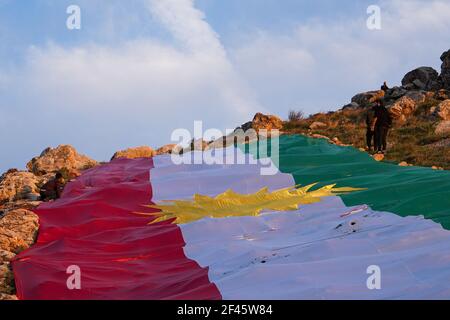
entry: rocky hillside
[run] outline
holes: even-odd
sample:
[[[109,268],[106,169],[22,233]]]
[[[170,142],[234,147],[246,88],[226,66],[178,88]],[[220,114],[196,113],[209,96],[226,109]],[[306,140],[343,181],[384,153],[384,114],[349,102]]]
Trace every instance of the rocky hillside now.
[[[10,261],[18,254],[32,245],[36,239],[39,227],[39,220],[37,215],[32,212],[41,202],[39,191],[44,184],[55,177],[56,172],[62,173],[65,183],[79,176],[84,170],[97,166],[98,162],[80,154],[71,145],[62,145],[55,148],[47,148],[38,156],[29,161],[27,165],[27,171],[22,171],[12,168],[0,176],[0,300],[12,300],[16,299],[13,273],[10,266]],[[160,154],[170,153],[175,146],[167,145],[155,151],[149,147],[138,147],[116,152],[112,158],[127,158],[150,157]]]
[[[406,74],[402,81],[402,85],[385,90],[377,90],[356,94],[349,104],[337,111],[316,114],[304,119],[301,112],[291,112],[288,121],[282,121],[279,117],[259,113],[250,121],[237,128],[246,131],[253,128],[255,133],[262,129],[279,129],[285,134],[304,134],[312,137],[328,139],[332,143],[340,145],[351,145],[361,148],[365,147],[365,116],[368,108],[372,106],[377,99],[383,98],[394,120],[394,127],[391,131],[389,138],[388,152],[385,160],[395,161],[401,165],[408,165],[412,164],[432,167],[436,169],[450,169],[450,50],[441,55],[442,67],[440,74],[431,67],[421,67]],[[11,169],[0,176],[0,299],[15,299],[15,287],[10,262],[17,254],[28,248],[35,242],[39,227],[38,217],[32,212],[41,202],[39,191],[44,184],[54,178],[56,173],[62,173],[65,183],[77,177],[85,170],[100,164],[96,161],[78,153],[72,146],[62,145],[55,148],[47,148],[38,156],[28,162],[26,171]],[[177,147],[171,143],[156,150],[146,146],[117,151],[112,158],[139,158],[171,153]],[[192,141],[190,150],[204,150],[234,143],[235,134],[213,141]]]
[[[437,169],[450,169],[450,50],[443,53],[441,57],[442,65],[440,73],[430,67],[421,67],[409,72],[404,76],[401,86],[396,86],[385,91],[377,90],[357,94],[352,98],[351,102],[337,111],[316,114],[304,119],[301,112],[291,112],[290,118],[284,125],[285,134],[298,133],[329,139],[333,143],[365,148],[365,118],[367,109],[372,106],[377,99],[383,98],[394,120],[394,124],[388,138],[388,150],[385,160],[398,162],[402,165],[415,165],[428,166]],[[378,156],[377,160],[382,160],[383,156]]]

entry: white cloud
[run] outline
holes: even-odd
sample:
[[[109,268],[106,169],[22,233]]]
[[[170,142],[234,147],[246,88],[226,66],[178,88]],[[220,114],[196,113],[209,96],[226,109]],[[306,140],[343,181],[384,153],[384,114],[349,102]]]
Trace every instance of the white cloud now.
[[[202,13],[194,8],[192,1],[157,0],[148,2],[151,14],[167,28],[175,40],[174,44],[163,43],[155,39],[142,39],[111,46],[93,44],[72,48],[65,48],[51,42],[44,47],[33,47],[29,49],[25,66],[11,74],[7,83],[3,85],[4,92],[16,94],[15,100],[16,110],[10,110],[17,120],[16,124],[25,121],[30,122],[24,127],[27,132],[39,130],[46,141],[40,141],[37,136],[28,135],[33,142],[43,148],[42,144],[73,143],[85,152],[103,160],[117,148],[148,143],[156,147],[169,142],[172,130],[181,127],[191,129],[194,120],[203,120],[208,127],[233,128],[262,109],[235,71],[217,35],[206,22]],[[27,113],[26,118],[18,114],[18,108]],[[19,89],[26,88],[26,94],[19,93]],[[25,138],[21,136],[16,136],[18,140]]]
[[[450,2],[442,0],[418,1],[385,0],[380,2],[382,10],[382,31],[369,31],[366,27],[366,13],[363,9],[360,15],[330,20],[315,19],[300,22],[289,32],[282,34],[268,30],[236,35],[231,45],[225,45],[207,22],[203,13],[195,8],[192,0],[141,0],[149,7],[148,16],[165,28],[173,39],[142,38],[131,41],[114,43],[114,35],[130,22],[116,22],[125,5],[120,1],[113,2],[118,6],[110,12],[101,32],[106,33],[107,45],[97,43],[70,48],[54,43],[29,49],[25,64],[18,69],[0,72],[0,91],[3,97],[0,101],[0,138],[3,145],[8,145],[10,164],[23,163],[49,144],[72,143],[83,152],[102,160],[119,148],[142,144],[157,146],[168,142],[172,130],[179,127],[190,127],[194,120],[205,120],[207,127],[230,128],[247,120],[258,110],[285,116],[289,108],[303,108],[307,113],[335,109],[348,102],[356,92],[376,88],[386,79],[391,85],[399,83],[403,74],[417,66],[430,65],[439,68],[439,56],[450,45]],[[141,23],[145,16],[135,13],[129,19]],[[95,32],[85,27],[83,32]]]
[[[377,89],[385,79],[392,85],[399,84],[404,74],[414,68],[423,65],[430,65],[440,70],[440,53],[450,48],[450,35],[447,31],[450,27],[450,2],[441,0],[425,1],[411,0],[413,1],[388,0],[380,2],[382,17],[382,31],[371,31],[366,28],[367,13],[362,10],[361,15],[337,20],[313,20],[300,22],[289,34],[279,35],[263,29],[252,35],[247,35],[248,42],[242,42],[230,49],[235,66],[252,86],[253,91],[258,93],[258,98],[280,114],[284,116],[289,108],[301,108],[308,112],[333,110],[348,102],[353,95],[359,91]]]

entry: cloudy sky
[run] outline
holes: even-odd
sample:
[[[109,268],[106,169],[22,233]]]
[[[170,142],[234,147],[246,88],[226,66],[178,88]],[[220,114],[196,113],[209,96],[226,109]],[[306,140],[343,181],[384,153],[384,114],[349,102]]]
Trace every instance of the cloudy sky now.
[[[157,147],[170,142],[170,135],[175,128],[193,129],[193,120],[203,120],[206,128],[233,128],[251,118],[255,112],[261,111],[286,117],[289,109],[303,110],[307,114],[322,111],[334,110],[347,103],[355,93],[376,88],[386,79],[390,85],[399,84],[403,75],[413,68],[425,65],[440,69],[440,54],[450,48],[450,0],[350,0],[127,0],[0,0],[0,171],[13,167],[23,168],[26,162],[49,145],[72,144],[80,151],[98,160],[107,160],[118,149],[141,145]],[[67,7],[73,3],[81,8],[81,30],[66,29]],[[381,7],[381,30],[367,30],[367,6],[375,4]]]

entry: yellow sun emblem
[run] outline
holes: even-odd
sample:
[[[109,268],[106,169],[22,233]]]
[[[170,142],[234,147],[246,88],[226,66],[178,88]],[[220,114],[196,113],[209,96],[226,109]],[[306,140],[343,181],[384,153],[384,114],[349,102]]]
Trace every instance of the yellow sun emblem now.
[[[361,190],[356,188],[335,188],[335,185],[328,185],[315,190],[310,189],[317,184],[312,184],[307,186],[299,188],[299,186],[290,187],[270,192],[268,188],[264,188],[253,194],[241,194],[237,193],[232,190],[228,190],[223,193],[213,197],[203,195],[195,194],[192,200],[168,200],[158,204],[145,206],[147,207],[160,210],[160,212],[152,213],[139,213],[141,214],[157,217],[150,224],[173,219],[172,223],[179,224],[183,224],[199,220],[206,217],[219,218],[245,216],[258,216],[264,211],[289,211],[298,210],[301,204],[309,204],[320,202],[323,197]]]

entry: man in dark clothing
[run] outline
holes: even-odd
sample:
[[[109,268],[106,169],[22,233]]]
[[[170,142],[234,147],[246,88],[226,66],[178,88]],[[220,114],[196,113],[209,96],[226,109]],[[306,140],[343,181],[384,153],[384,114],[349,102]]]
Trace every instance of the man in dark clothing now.
[[[385,153],[387,146],[387,138],[389,130],[392,124],[392,119],[389,111],[385,108],[384,104],[381,100],[375,107],[375,147],[375,151],[379,153]]]
[[[366,119],[366,127],[367,125],[366,137],[367,149],[369,152],[372,151],[372,142],[374,137],[375,123],[376,120],[375,115],[375,107],[371,107],[367,112]]]
[[[65,181],[62,174],[58,172],[55,176],[55,178],[49,181],[41,188],[40,192],[41,200],[44,201],[54,200],[59,199],[64,189],[65,183]]]
[[[389,88],[387,85],[386,80],[381,87],[381,90],[385,92],[390,89]]]

